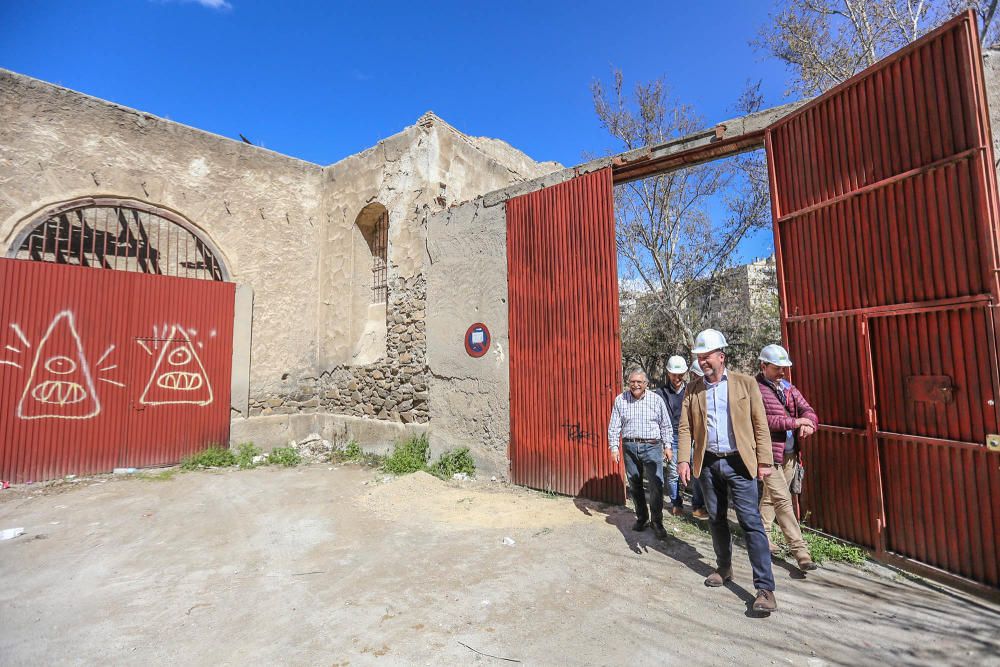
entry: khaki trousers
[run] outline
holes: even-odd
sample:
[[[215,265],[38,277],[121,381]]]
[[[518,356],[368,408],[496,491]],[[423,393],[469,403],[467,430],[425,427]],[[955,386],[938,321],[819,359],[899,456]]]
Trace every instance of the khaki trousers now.
[[[811,560],[807,545],[802,536],[800,528],[795,516],[789,485],[794,469],[794,456],[788,456],[783,464],[774,466],[771,475],[764,479],[764,489],[760,505],[760,510],[766,532],[769,536],[772,524],[776,519],[793,555],[797,561]]]

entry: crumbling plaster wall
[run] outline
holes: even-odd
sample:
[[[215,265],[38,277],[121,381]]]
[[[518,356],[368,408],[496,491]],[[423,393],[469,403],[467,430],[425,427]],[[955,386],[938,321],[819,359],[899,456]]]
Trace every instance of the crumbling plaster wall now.
[[[333,413],[406,424],[427,424],[429,392],[426,358],[426,215],[473,196],[560,169],[557,163],[537,163],[500,140],[467,137],[430,112],[412,126],[365,151],[328,167],[325,174],[325,209],[329,216],[320,248],[318,327],[319,354],[316,368],[286,378],[274,395],[258,396],[251,404],[251,415],[265,417],[281,414]],[[356,247],[363,242],[355,223],[360,212],[375,201],[386,207],[389,215],[388,264],[385,357],[360,365],[353,358],[363,321],[369,314],[371,265],[358,265]]]
[[[252,285],[255,294],[251,379],[251,394],[266,393],[288,369],[311,368],[315,363],[314,288],[317,279],[316,238],[327,217],[323,205],[323,171],[321,167],[185,126],[0,69],[0,242],[5,250],[38,210],[56,202],[96,195],[137,199],[170,209],[192,222],[219,248],[235,282]]]
[[[503,202],[487,207],[480,199],[428,216],[427,256],[428,260],[427,343],[433,451],[469,447],[479,469],[492,474],[506,475],[509,431],[508,330],[506,238],[506,207]],[[476,358],[469,356],[464,348],[464,335],[470,326],[481,321],[490,330],[491,344],[486,355]]]

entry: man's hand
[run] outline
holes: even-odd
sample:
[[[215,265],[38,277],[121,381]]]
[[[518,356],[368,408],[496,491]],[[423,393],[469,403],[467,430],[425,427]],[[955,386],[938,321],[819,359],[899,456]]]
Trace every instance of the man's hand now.
[[[772,467],[770,466],[758,465],[758,470],[757,479],[763,480],[768,477],[772,474]]]
[[[621,458],[620,457],[620,451],[617,447],[610,450],[613,459],[616,464],[620,463]]]
[[[798,430],[800,435],[803,439],[807,438],[816,432],[816,428],[812,424],[810,421],[805,424],[800,425]]]
[[[683,461],[678,464],[677,469],[678,475],[680,480],[685,486],[689,484],[691,477],[691,472],[690,465],[687,461]]]
[[[672,448],[670,445],[664,444],[663,451],[665,461],[672,461]]]

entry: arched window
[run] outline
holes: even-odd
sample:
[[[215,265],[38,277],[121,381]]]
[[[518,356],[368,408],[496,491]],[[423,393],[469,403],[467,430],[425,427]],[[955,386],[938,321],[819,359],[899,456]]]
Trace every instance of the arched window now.
[[[191,224],[175,213],[135,200],[104,198],[86,198],[65,203],[47,209],[18,236],[8,252],[8,257],[38,261],[219,281],[229,280],[229,274],[216,249],[196,232]]]
[[[356,225],[367,243],[372,262],[371,303],[385,303],[387,299],[387,252],[388,230],[388,213],[385,207],[377,202],[364,208],[356,220]]]

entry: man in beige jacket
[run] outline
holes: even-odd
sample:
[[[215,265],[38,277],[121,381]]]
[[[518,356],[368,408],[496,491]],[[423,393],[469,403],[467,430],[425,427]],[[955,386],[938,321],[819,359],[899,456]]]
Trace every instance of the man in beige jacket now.
[[[757,480],[770,476],[773,463],[770,434],[759,387],[754,377],[726,369],[726,338],[716,330],[708,329],[698,334],[692,352],[696,354],[704,376],[689,386],[683,403],[679,431],[678,475],[687,484],[693,471],[701,483],[718,567],[705,581],[707,586],[717,587],[732,579],[732,536],[727,518],[730,494],[738,521],[745,535],[757,594],[752,608],[759,612],[772,612],[777,610],[768,540],[758,508],[759,500]]]

